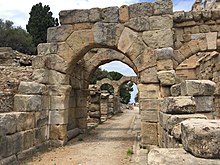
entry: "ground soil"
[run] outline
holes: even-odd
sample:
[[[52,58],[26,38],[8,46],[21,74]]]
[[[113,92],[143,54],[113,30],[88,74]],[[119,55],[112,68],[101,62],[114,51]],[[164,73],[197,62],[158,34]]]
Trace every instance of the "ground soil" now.
[[[127,165],[131,164],[131,156],[127,152],[132,149],[134,142],[134,135],[131,130],[134,117],[138,112],[138,110],[124,110],[124,113],[115,116],[108,120],[89,132],[85,134],[79,136],[70,141],[65,147],[54,149],[51,151],[34,157],[32,161],[27,164],[29,165]]]

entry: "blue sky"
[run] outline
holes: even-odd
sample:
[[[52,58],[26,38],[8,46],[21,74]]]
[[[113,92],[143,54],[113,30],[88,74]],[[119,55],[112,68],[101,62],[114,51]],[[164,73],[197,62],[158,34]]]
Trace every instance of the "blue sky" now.
[[[31,9],[32,6],[40,2],[44,5],[49,5],[54,15],[52,16],[57,17],[58,17],[58,15],[59,11],[63,10],[76,9],[87,9],[95,7],[99,7],[102,8],[112,6],[117,6],[128,5],[140,2],[154,2],[154,0],[56,0],[58,1],[52,0],[0,0],[0,18],[4,20],[10,20],[14,22],[15,26],[20,26],[25,29],[29,18],[29,13]],[[127,76],[134,76],[135,74],[133,70],[126,65],[120,62],[116,61],[111,63],[106,64],[101,68],[110,71],[117,71]],[[183,10],[187,11],[191,10],[192,4],[196,1],[194,0],[173,0],[174,11]],[[132,100],[133,100],[137,92],[137,88],[135,86],[133,94],[132,95]]]

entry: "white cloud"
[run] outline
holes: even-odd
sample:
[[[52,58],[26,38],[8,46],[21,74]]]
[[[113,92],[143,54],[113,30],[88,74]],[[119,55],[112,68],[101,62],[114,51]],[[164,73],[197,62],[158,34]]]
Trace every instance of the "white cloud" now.
[[[131,68],[127,65],[119,61],[114,61],[109,63],[108,63],[101,66],[101,68],[106,70],[109,71],[116,71],[124,75],[125,76],[136,76],[136,75],[132,68]]]

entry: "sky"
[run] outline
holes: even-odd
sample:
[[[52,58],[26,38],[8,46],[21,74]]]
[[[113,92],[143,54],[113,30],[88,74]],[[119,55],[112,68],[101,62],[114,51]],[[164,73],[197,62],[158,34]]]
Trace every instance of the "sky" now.
[[[89,9],[95,7],[103,8],[106,7],[113,6],[117,6],[128,5],[141,2],[154,2],[154,0],[55,0],[4,0],[0,0],[0,19],[13,21],[15,26],[20,26],[24,29],[26,29],[26,25],[28,22],[29,17],[29,13],[31,10],[32,6],[40,2],[44,5],[49,5],[54,17],[58,18],[58,15],[61,10],[82,9]],[[110,71],[117,71],[126,76],[132,76],[136,75],[133,70],[126,65],[118,61],[116,61],[104,65],[100,68]],[[187,11],[191,10],[192,4],[196,1],[194,0],[173,0],[174,11],[184,10]],[[132,103],[137,92],[137,88],[138,87],[134,86],[134,92],[132,93],[132,97],[131,101]]]

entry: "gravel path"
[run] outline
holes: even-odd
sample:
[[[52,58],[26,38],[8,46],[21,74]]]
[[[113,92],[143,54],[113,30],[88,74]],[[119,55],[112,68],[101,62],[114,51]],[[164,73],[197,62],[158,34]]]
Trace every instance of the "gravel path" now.
[[[104,123],[100,125],[86,134],[81,135],[70,141],[66,146],[62,148],[58,148],[33,158],[34,161],[28,163],[28,165],[129,165],[132,157],[127,154],[127,152],[130,148],[131,150],[134,143],[134,135],[130,132],[132,132],[130,128],[135,115],[138,113],[138,110],[125,110],[124,113],[115,116]]]

